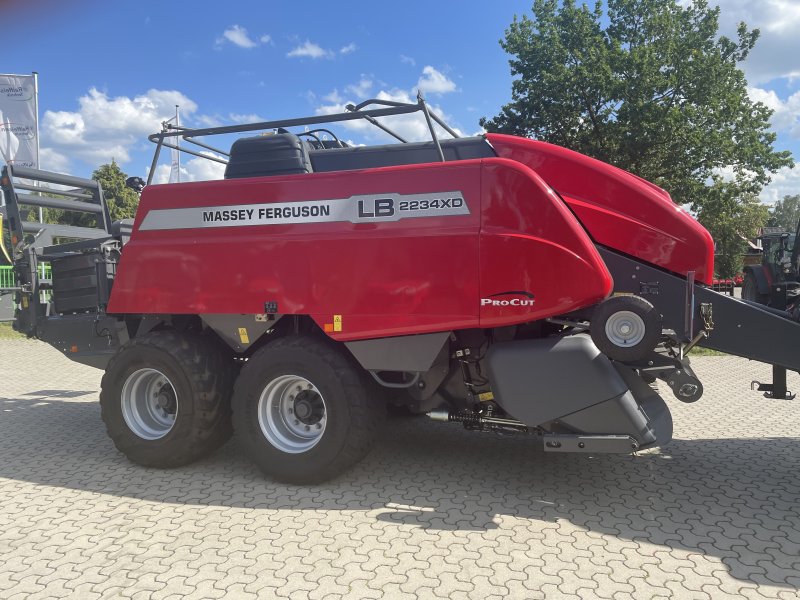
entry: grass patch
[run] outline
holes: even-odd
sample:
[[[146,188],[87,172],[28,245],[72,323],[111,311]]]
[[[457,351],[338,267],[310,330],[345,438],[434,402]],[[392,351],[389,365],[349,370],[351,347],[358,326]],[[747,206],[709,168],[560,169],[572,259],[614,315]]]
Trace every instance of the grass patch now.
[[[693,349],[689,354],[690,358],[698,356],[728,356],[728,354],[723,352],[698,346]]]
[[[26,336],[13,330],[11,323],[0,323],[0,340],[13,339],[17,339],[19,340],[26,339]]]

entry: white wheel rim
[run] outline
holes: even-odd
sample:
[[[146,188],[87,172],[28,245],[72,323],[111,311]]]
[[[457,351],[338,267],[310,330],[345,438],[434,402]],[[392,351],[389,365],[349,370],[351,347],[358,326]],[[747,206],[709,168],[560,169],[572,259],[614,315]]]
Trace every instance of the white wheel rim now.
[[[303,453],[316,446],[324,434],[327,421],[327,409],[321,393],[312,382],[298,375],[283,375],[269,382],[265,387],[260,396],[257,410],[260,429],[269,443],[282,452],[293,454]]]
[[[634,312],[628,311],[620,311],[615,313],[606,321],[605,332],[608,339],[615,345],[619,347],[629,347],[634,346],[642,341],[645,335],[645,324],[642,318]]]
[[[178,399],[171,381],[162,373],[156,369],[146,368],[133,372],[124,382],[121,394],[121,406],[123,417],[129,429],[140,438],[147,440],[154,440],[161,439],[169,433],[175,424],[178,408]]]

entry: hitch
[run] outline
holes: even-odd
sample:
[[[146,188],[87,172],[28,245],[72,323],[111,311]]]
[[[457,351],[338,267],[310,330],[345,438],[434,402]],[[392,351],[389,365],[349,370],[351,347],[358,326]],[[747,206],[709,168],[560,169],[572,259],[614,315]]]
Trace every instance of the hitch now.
[[[751,382],[751,389],[764,392],[764,397],[785,400],[793,400],[797,395],[787,390],[787,369],[773,364],[773,381],[771,384],[761,383],[755,380]]]
[[[649,377],[651,381],[657,378],[663,380],[669,387],[677,399],[687,403],[695,402],[702,397],[704,389],[702,384],[695,374],[686,358],[681,359],[653,351],[650,356],[641,361],[624,363],[628,366],[637,369],[642,375]]]

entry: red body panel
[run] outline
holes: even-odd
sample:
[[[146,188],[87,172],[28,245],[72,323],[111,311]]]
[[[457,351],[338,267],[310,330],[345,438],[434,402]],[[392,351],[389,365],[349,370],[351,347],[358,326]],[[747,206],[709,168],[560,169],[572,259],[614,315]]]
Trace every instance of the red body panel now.
[[[541,319],[599,302],[611,293],[613,281],[595,247],[575,217],[537,174],[523,164],[505,159],[488,159],[484,161],[482,219],[480,242],[480,265],[482,298],[504,291],[512,290],[530,292],[535,296],[535,302],[525,310],[528,320]],[[484,328],[519,323],[520,307],[481,305],[481,323]]]
[[[695,271],[697,280],[710,285],[713,277],[714,244],[710,234],[684,210],[673,202],[666,191],[634,175],[602,162],[555,145],[506,135],[488,134],[487,138],[499,156],[517,161],[530,167],[561,195],[596,242],[634,257],[684,276],[690,271]]]
[[[263,314],[265,302],[277,301],[280,314],[310,314],[322,328],[340,315],[342,330],[328,333],[338,341],[517,323],[552,316],[596,302],[609,294],[612,279],[582,226],[546,184],[530,168],[500,158],[340,172],[152,186],[143,192],[131,240],[124,247],[107,312],[129,314]],[[459,190],[469,209],[469,214],[358,222],[318,222],[186,228],[142,229],[142,221],[155,209],[224,207],[234,205],[268,206],[273,203],[341,199],[368,194],[416,194]],[[520,289],[536,296],[532,306],[481,306],[481,298]]]

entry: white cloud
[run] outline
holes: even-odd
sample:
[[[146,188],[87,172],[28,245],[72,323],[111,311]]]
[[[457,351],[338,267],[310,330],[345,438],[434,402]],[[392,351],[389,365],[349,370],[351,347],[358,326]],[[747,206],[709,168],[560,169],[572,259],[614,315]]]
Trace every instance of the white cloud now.
[[[213,115],[207,115],[198,115],[194,118],[197,124],[202,127],[217,127],[223,125],[223,118],[217,114]]]
[[[262,122],[267,120],[267,119],[255,113],[243,114],[233,113],[229,113],[229,119],[235,123],[239,124],[252,123]]]
[[[366,98],[373,86],[373,81],[366,77],[362,76],[358,83],[349,85],[344,90],[360,99]]]
[[[68,173],[70,165],[68,157],[48,147],[41,147],[39,155],[40,161],[40,169],[62,173]]]
[[[749,0],[718,0],[712,3],[720,6],[720,32],[736,40],[736,29],[739,23],[743,21],[751,28],[759,28],[762,34],[744,65],[748,80],[753,84],[759,84],[778,78],[795,78],[800,76],[800,36],[796,35],[800,27],[800,4],[795,0],[760,0],[756,2]]]
[[[161,122],[174,115],[175,105],[179,105],[184,118],[188,120],[197,109],[196,103],[180,92],[173,90],[151,90],[133,98],[122,96],[112,98],[92,87],[88,93],[79,99],[78,111],[45,111],[41,123],[42,146],[48,149],[49,159],[64,169],[69,167],[68,158],[79,158],[94,167],[113,159],[122,164],[129,162],[131,149],[145,140],[146,136],[160,130]]]
[[[747,88],[751,100],[762,103],[775,112],[771,118],[771,124],[776,130],[788,132],[793,138],[800,139],[800,92],[795,92],[786,101],[781,100],[775,91],[754,87]]]
[[[357,47],[355,43],[350,43],[339,50],[340,54],[345,55],[350,54],[357,50]]]
[[[787,167],[783,167],[776,173],[772,177],[772,182],[766,187],[762,191],[759,197],[762,202],[766,204],[774,204],[777,200],[781,200],[786,195],[792,195],[800,193],[800,168],[791,169]]]
[[[422,113],[416,113],[380,118],[379,121],[409,141],[427,141],[431,139],[430,132]],[[369,141],[383,143],[397,141],[393,137],[364,120],[342,121],[341,126]],[[388,90],[381,90],[374,97],[378,99],[395,101],[407,103],[416,103],[414,92],[396,88]],[[317,108],[316,114],[321,115],[345,112],[345,106],[349,100],[343,100],[337,103],[326,104]],[[429,109],[447,121],[449,117],[437,106],[429,104]],[[446,138],[451,137],[437,125],[437,135]],[[452,127],[461,136],[463,134],[458,128]]]
[[[455,91],[456,87],[455,83],[442,73],[437,70],[433,67],[428,65],[423,68],[422,74],[418,81],[418,88],[422,91],[428,93],[443,94]]]
[[[344,101],[343,97],[339,94],[338,89],[334,89],[333,91],[326,95],[322,99],[326,102],[332,104],[340,104]],[[312,101],[316,99],[316,95],[314,95],[308,99],[312,100]]]
[[[414,58],[401,54],[399,58],[400,58],[401,63],[408,64],[412,66],[416,66],[416,62]]]
[[[333,52],[329,50],[324,49],[318,45],[308,40],[304,43],[296,47],[287,53],[287,57],[297,57],[301,58],[306,57],[314,59],[325,58],[333,58]]]
[[[322,99],[327,103],[317,107],[316,114],[321,115],[345,112],[345,106],[351,102],[355,104],[369,95],[377,99],[416,104],[416,89],[390,88],[381,89],[376,93],[372,92],[375,82],[367,76],[363,75],[357,83],[346,86],[345,92],[350,97],[345,97],[335,90]],[[380,118],[379,121],[409,141],[429,141],[431,137],[426,121],[421,113],[406,114]],[[386,143],[396,139],[364,120],[342,121],[341,126],[360,136],[363,141]],[[426,65],[419,79],[423,79],[437,82],[438,88],[434,85],[434,89],[450,89],[439,77],[450,83],[455,90],[455,85],[432,67]],[[429,108],[446,122],[451,120],[437,105],[428,103]],[[448,139],[450,135],[439,126],[435,125],[437,135]],[[462,131],[451,125],[458,135],[463,135]],[[385,86],[382,82],[378,81],[378,85]]]
[[[181,176],[181,182],[216,180],[222,179],[224,175],[225,165],[221,163],[203,158],[194,157],[181,164],[180,172]],[[171,169],[170,164],[160,164],[156,168],[153,180],[153,184],[161,184],[168,183]],[[218,156],[210,152],[203,152],[204,155]]]
[[[227,42],[229,42],[241,48],[248,49],[254,48],[262,44],[266,44],[271,42],[271,37],[265,34],[261,36],[256,40],[252,39],[245,28],[235,24],[225,30],[215,43],[215,47],[219,48]]]

